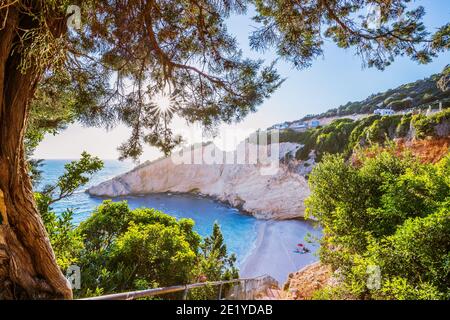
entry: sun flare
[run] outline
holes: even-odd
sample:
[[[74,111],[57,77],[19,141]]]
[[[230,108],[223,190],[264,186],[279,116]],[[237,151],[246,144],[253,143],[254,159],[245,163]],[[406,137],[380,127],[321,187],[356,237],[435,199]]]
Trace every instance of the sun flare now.
[[[176,106],[175,105],[175,99],[169,94],[162,92],[155,96],[152,100],[152,101],[154,105],[155,112],[161,115],[163,115],[172,114],[175,110]]]

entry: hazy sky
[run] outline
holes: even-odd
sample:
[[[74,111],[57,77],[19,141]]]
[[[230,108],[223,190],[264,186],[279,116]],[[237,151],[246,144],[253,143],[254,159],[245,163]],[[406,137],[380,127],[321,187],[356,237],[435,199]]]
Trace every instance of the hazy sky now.
[[[403,84],[427,77],[434,73],[441,72],[445,65],[450,63],[450,52],[442,54],[429,65],[420,65],[406,58],[399,58],[388,68],[384,71],[373,69],[363,69],[360,58],[354,55],[353,49],[345,50],[338,48],[328,40],[324,49],[324,56],[315,61],[311,68],[299,71],[291,68],[289,64],[282,62],[278,62],[278,69],[281,75],[287,79],[271,98],[267,100],[261,105],[256,113],[250,115],[241,123],[230,126],[220,126],[222,131],[239,133],[251,132],[259,128],[266,128],[276,123],[298,119],[307,114],[321,112],[348,102],[361,100],[374,93],[378,93]],[[130,130],[124,126],[119,126],[112,130],[108,131],[96,128],[86,128],[76,123],[56,136],[48,135],[35,151],[35,158],[71,159],[79,157],[83,150],[105,159],[114,159],[118,157],[117,146],[128,138]],[[250,19],[251,12],[246,16],[232,17],[228,23],[229,31],[237,38],[247,57],[257,58],[262,57],[268,62],[276,57],[270,52],[262,56],[250,51],[248,47],[248,36],[255,24]],[[437,27],[450,21],[450,0],[426,0],[414,2],[418,5],[423,5],[426,10],[425,23],[431,32]],[[141,161],[157,158],[161,155],[154,147],[146,147]],[[185,130],[186,126],[183,121],[179,120],[174,123],[175,129]]]

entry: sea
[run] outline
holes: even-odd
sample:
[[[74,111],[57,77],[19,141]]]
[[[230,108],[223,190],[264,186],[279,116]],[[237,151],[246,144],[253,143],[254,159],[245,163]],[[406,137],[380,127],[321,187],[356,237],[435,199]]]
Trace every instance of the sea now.
[[[127,201],[130,208],[154,208],[177,218],[192,218],[195,223],[195,230],[203,237],[210,235],[214,222],[218,222],[220,226],[227,246],[228,252],[236,254],[239,268],[243,266],[247,257],[254,251],[258,241],[258,233],[266,223],[271,223],[271,230],[279,230],[277,237],[287,249],[293,257],[290,269],[295,272],[307,263],[318,259],[313,256],[307,261],[302,257],[293,253],[298,242],[305,242],[305,236],[309,238],[320,236],[320,232],[310,223],[300,220],[278,221],[271,221],[259,220],[230,206],[210,198],[187,194],[167,193],[139,196],[129,196],[113,198],[113,201]],[[104,160],[104,168],[92,176],[88,184],[82,187],[71,196],[55,203],[51,207],[58,214],[70,208],[74,213],[74,222],[77,224],[86,219],[92,214],[93,210],[107,198],[91,196],[85,192],[87,188],[100,183],[132,169],[135,165],[130,162],[123,162],[116,160]],[[45,185],[55,183],[64,172],[64,166],[72,160],[52,160],[43,160],[42,171],[42,178],[36,189],[42,189]],[[317,244],[311,243],[312,253],[315,252]]]

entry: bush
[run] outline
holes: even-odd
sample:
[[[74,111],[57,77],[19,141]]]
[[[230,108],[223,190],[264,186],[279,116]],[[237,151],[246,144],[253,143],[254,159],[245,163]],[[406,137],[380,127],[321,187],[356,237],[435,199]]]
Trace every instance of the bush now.
[[[450,110],[447,109],[427,117],[421,114],[414,115],[411,120],[416,132],[416,137],[422,139],[428,136],[437,136],[436,127],[444,123],[450,125]]]
[[[307,160],[311,151],[315,150],[318,161],[325,153],[339,153],[344,152],[347,148],[348,142],[348,138],[356,124],[356,122],[350,119],[336,119],[331,123],[329,125],[312,129],[302,132],[297,132],[290,130],[283,131],[280,135],[280,142],[292,142],[301,144],[304,146],[298,150],[295,157],[300,160]]]
[[[103,166],[103,162],[98,158],[96,158],[83,151],[80,160],[71,162],[65,165],[65,170],[54,185],[46,185],[43,190],[34,194],[37,207],[45,226],[59,266],[64,272],[70,265],[78,262],[78,256],[83,247],[83,243],[82,238],[72,222],[73,214],[72,210],[67,210],[58,216],[52,210],[52,204],[70,196],[77,190],[88,182],[91,175],[100,170]]]
[[[438,292],[435,296],[445,296],[449,294],[450,280],[450,202],[442,202],[441,208],[436,210],[436,212],[424,217],[410,218],[398,227],[394,234],[380,240],[375,240],[368,248],[367,254],[373,263],[381,266],[381,272],[387,279],[386,289],[389,293],[398,276],[407,277],[402,280],[407,283],[408,288],[419,288],[425,284],[427,285],[423,289],[429,288],[426,291],[432,288],[431,292]]]
[[[400,138],[403,138],[407,136],[410,130],[411,124],[412,114],[405,114],[407,115],[403,115],[396,129],[396,136]]]
[[[77,264],[82,270],[82,288],[74,293],[78,297],[87,297],[110,293],[197,282],[200,276],[211,281],[238,278],[238,271],[235,267],[236,257],[228,254],[219,225],[214,224],[212,236],[203,239],[193,230],[194,222],[189,219],[177,219],[154,209],[142,209],[130,210],[126,202],[117,202],[105,201],[95,210],[91,216],[77,227],[73,222],[73,212],[69,210],[58,216],[50,209],[53,203],[71,195],[81,186],[88,182],[90,176],[101,168],[103,164],[99,159],[83,153],[82,158],[66,165],[64,173],[53,186],[46,186],[42,192],[35,193],[36,202],[46,228],[59,265],[64,273],[70,264]],[[191,296],[197,298],[216,298],[215,290],[198,289]],[[181,296],[171,295],[176,298]]]
[[[308,215],[312,213],[323,227],[324,236],[321,240],[320,258],[322,262],[340,270],[342,281],[337,288],[327,288],[318,293],[317,297],[376,299],[450,299],[450,191],[450,154],[436,164],[423,164],[408,154],[397,156],[392,148],[383,151],[373,152],[374,156],[367,157],[362,151],[358,156],[358,164],[351,164],[340,155],[327,155],[313,170],[309,178],[311,194],[306,202]],[[368,267],[374,265],[381,268],[381,288],[367,288]]]
[[[122,292],[147,288],[185,284],[197,281],[201,275],[211,281],[238,277],[237,269],[233,266],[237,258],[228,255],[219,226],[215,224],[213,235],[203,240],[193,229],[195,223],[190,219],[177,219],[154,209],[140,209],[130,210],[126,202],[116,202],[106,201],[95,210],[90,218],[80,224],[78,230],[83,237],[84,247],[80,255],[79,264],[82,271],[83,287],[78,296],[85,296],[91,291],[96,291],[100,290],[104,293]]]
[[[387,105],[387,108],[391,109],[395,111],[399,111],[408,108],[406,105],[408,105],[402,100],[395,100],[391,102]]]
[[[412,285],[408,283],[407,279],[400,277],[395,277],[392,279],[387,279],[381,290],[373,297],[377,299],[394,300],[438,300],[446,298],[439,290],[428,283],[421,283],[416,286],[412,286]]]
[[[379,119],[381,119],[381,116],[377,115],[372,115],[368,117],[366,117],[358,121],[350,135],[349,140],[349,144],[347,148],[347,154],[351,154],[352,151],[355,146],[361,146],[366,144],[367,140],[367,138],[363,134],[365,129],[373,124],[373,122]]]
[[[412,117],[412,123],[414,127],[415,131],[415,136],[420,139],[422,139],[426,137],[427,136],[432,136],[434,132],[434,128],[431,123],[429,118],[422,114],[417,114]]]
[[[364,130],[362,134],[366,136],[367,140],[373,144],[378,143],[384,143],[387,139],[391,139],[395,137],[397,127],[400,123],[402,116],[398,115],[393,116],[385,116],[381,118],[376,120],[369,126]]]

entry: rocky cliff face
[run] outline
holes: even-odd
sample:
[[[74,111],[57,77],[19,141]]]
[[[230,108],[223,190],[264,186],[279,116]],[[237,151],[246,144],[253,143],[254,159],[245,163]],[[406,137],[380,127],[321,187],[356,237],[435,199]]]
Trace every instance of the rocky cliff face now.
[[[264,173],[265,166],[261,163],[251,164],[192,164],[180,163],[169,157],[142,165],[126,173],[88,189],[88,193],[92,195],[113,197],[136,194],[142,194],[166,192],[197,193],[209,196],[228,203],[249,213],[260,219],[288,219],[304,216],[304,206],[303,201],[309,194],[309,189],[305,178],[291,170],[281,163],[277,171],[270,174]],[[281,143],[279,149],[281,157],[298,149],[299,145],[292,143]],[[204,155],[206,151],[203,145],[200,152]],[[235,157],[235,152],[231,155]]]
[[[285,294],[284,298],[288,300],[308,300],[312,299],[315,292],[327,286],[335,286],[338,282],[337,274],[334,273],[329,265],[325,265],[319,262],[314,263],[309,265],[294,273],[289,274],[288,279],[284,286]]]

